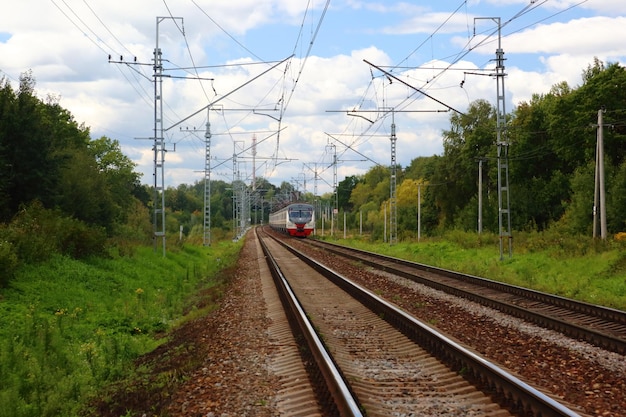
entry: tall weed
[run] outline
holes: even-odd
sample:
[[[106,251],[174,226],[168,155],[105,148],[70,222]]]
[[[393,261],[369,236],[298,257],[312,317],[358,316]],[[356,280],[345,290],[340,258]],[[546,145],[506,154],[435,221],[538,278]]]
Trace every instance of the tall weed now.
[[[0,288],[6,286],[11,279],[12,279],[19,264],[19,260],[13,243],[6,239],[1,226],[0,227]]]
[[[242,244],[227,242],[210,247],[185,247],[169,250],[167,257],[149,247],[137,248],[135,257],[94,258],[84,261],[56,255],[36,265],[23,265],[9,285],[0,291],[0,412],[0,416],[23,417],[76,416],[89,398],[95,395],[101,387],[125,377],[133,370],[133,360],[156,347],[165,339],[159,336],[180,320],[184,312],[189,310],[189,301],[199,289],[215,285],[214,277],[217,271],[232,265]]]
[[[45,209],[40,202],[36,201],[26,206],[24,205],[8,226],[5,233],[5,239],[15,247],[15,253],[20,261],[24,263],[35,263],[44,261],[56,254],[61,254],[77,258],[85,258],[89,256],[103,254],[106,240],[106,234],[103,228],[91,226],[78,220],[64,216],[59,211]]]
[[[393,245],[370,242],[364,239],[330,239],[338,243],[431,265],[513,284],[609,307],[626,310],[626,241],[610,239],[604,241],[587,236],[576,236],[564,234],[557,229],[540,232],[517,232],[513,233],[512,257],[508,258],[508,249],[501,261],[499,254],[499,236],[487,232],[478,236],[477,232],[449,231],[437,237],[424,238],[419,242],[401,242]]]

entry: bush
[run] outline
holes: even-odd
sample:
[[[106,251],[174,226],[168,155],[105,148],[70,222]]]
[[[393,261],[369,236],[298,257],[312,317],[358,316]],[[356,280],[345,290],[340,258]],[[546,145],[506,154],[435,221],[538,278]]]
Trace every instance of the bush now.
[[[94,255],[100,255],[104,253],[106,240],[106,232],[104,228],[100,227],[90,227],[78,220],[67,218],[62,218],[59,223],[63,227],[59,230],[58,245],[58,249],[61,254],[69,256],[76,259],[82,259]]]
[[[76,258],[83,258],[93,255],[100,255],[104,253],[106,238],[104,229],[88,225],[80,220],[64,216],[59,210],[46,210],[40,202],[35,202],[23,207],[14,218],[7,228],[7,240],[11,242],[14,247],[18,259],[26,263],[35,263],[49,259],[55,254],[60,254]]]
[[[51,225],[58,217],[52,217],[40,202],[34,202],[27,206],[23,206],[13,219],[9,225],[9,238],[15,246],[17,254],[20,260],[26,263],[34,263],[43,261],[48,259],[55,253],[56,239],[54,232],[57,228]]]
[[[12,243],[6,240],[0,235],[0,272],[0,287],[6,286],[10,279],[12,279],[15,271],[18,265],[18,257],[15,251],[15,249]]]
[[[616,241],[625,242],[626,242],[626,232],[617,232],[619,233],[615,234],[614,238]]]

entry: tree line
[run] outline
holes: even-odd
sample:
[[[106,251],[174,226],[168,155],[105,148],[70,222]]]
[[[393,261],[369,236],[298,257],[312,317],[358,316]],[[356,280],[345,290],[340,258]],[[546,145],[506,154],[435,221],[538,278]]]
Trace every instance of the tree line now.
[[[132,229],[132,223],[138,219],[135,214],[145,206],[147,192],[140,182],[140,175],[134,171],[135,164],[123,154],[117,141],[106,137],[91,140],[89,129],[75,121],[70,112],[60,106],[56,97],[50,95],[44,100],[37,98],[35,91],[35,79],[30,71],[21,75],[18,88],[14,89],[6,78],[0,79],[0,267],[3,271],[0,281],[6,282],[19,264],[39,261],[58,253],[78,258],[105,253],[107,240],[124,233],[124,229]]]
[[[597,114],[603,108],[607,229],[612,235],[626,230],[626,69],[617,63],[605,65],[597,59],[582,72],[582,85],[573,87],[564,82],[554,85],[547,94],[534,94],[530,101],[519,103],[507,117],[506,132],[508,141],[509,189],[512,229],[534,231],[556,228],[564,233],[592,235],[596,168]],[[418,192],[420,199],[420,225],[423,234],[436,234],[448,229],[477,230],[479,168],[482,164],[482,208],[483,230],[498,233],[498,206],[496,109],[487,100],[475,100],[464,114],[451,114],[449,129],[443,130],[443,154],[416,158],[406,167],[397,167],[397,197],[396,201],[399,239],[414,236],[417,225]],[[390,172],[389,168],[377,166],[364,175],[347,178],[337,188],[340,209],[348,213],[350,227],[364,226],[379,239],[383,233],[384,210],[389,208]]]
[[[91,139],[89,128],[77,122],[70,112],[60,106],[57,97],[37,98],[33,73],[27,72],[20,77],[19,87],[15,90],[6,79],[0,80],[0,269],[9,272],[21,264],[45,259],[55,253],[76,257],[107,254],[114,250],[122,253],[137,243],[149,243],[152,236],[151,214],[153,188],[142,183],[135,164],[122,151],[118,141],[107,137]],[[582,71],[582,85],[573,87],[564,82],[554,85],[548,93],[533,95],[529,102],[520,102],[507,117],[507,128],[511,219],[515,230],[541,231],[557,227],[562,233],[591,235],[594,198],[597,111],[604,108],[604,140],[607,228],[612,235],[626,230],[626,69],[617,63],[605,64],[596,60]],[[399,239],[414,238],[418,225],[418,201],[420,229],[424,235],[435,235],[449,229],[476,230],[478,214],[478,168],[482,165],[482,230],[498,233],[496,110],[486,99],[471,102],[465,113],[451,115],[449,128],[442,132],[443,154],[414,158],[408,167],[397,166],[397,215]],[[264,178],[258,179],[254,190],[248,184],[250,219],[254,224],[267,222],[269,212],[279,205],[295,199],[316,203],[327,222],[337,201],[340,216],[345,214],[348,228],[361,228],[375,240],[383,237],[390,196],[390,167],[376,166],[363,175],[346,177],[338,183],[336,196],[332,193],[319,196],[298,193],[289,182],[276,187]],[[167,188],[165,192],[168,241],[177,242],[181,225],[186,241],[201,242],[204,210],[204,181]],[[221,181],[211,181],[211,225],[216,238],[227,237],[233,232],[235,212],[232,184]]]
[[[14,88],[6,78],[0,79],[0,272],[0,286],[6,284],[21,265],[43,261],[56,254],[78,258],[130,253],[136,244],[150,244],[153,236],[151,209],[153,205],[154,187],[141,183],[141,174],[136,171],[136,164],[124,154],[118,141],[107,137],[92,138],[88,127],[77,122],[71,113],[60,105],[57,97],[49,95],[43,99],[37,97],[35,76],[29,70],[20,76],[18,88]],[[186,241],[202,243],[204,182],[167,188],[165,192],[167,242],[178,243],[179,230],[182,225]],[[233,185],[222,181],[211,181],[211,202],[212,226],[218,238],[230,237],[233,227]],[[292,186],[286,182],[277,188],[262,178],[257,180],[258,193],[252,193],[264,202],[254,207],[260,222],[267,219],[275,195],[293,192]]]

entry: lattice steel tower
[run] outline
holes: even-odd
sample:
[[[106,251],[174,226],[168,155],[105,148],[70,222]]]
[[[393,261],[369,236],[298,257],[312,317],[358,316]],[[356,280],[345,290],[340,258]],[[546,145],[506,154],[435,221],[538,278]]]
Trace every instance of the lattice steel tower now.
[[[153,179],[154,183],[153,208],[153,232],[154,250],[157,250],[159,238],[162,242],[163,257],[166,253],[165,214],[164,173],[165,145],[163,123],[163,109],[162,86],[163,71],[162,60],[162,53],[159,47],[159,25],[166,17],[156,17],[156,46],[154,50],[154,73],[153,77],[154,87],[154,123],[153,142],[154,166]]]
[[[496,118],[497,140],[498,186],[498,207],[500,259],[503,259],[505,240],[508,247],[509,257],[513,256],[512,255],[511,212],[510,211],[510,195],[508,162],[509,142],[507,136],[505,102],[505,92],[504,81],[506,75],[504,69],[504,53],[501,47],[501,31],[500,18],[492,18],[498,23],[498,47],[496,51],[496,70],[497,92],[497,109]]]
[[[397,242],[397,205],[396,196],[397,174],[396,151],[396,144],[397,140],[396,133],[396,129],[394,113],[392,108],[392,115],[391,134],[390,138],[391,144],[391,162],[390,193],[390,223],[389,240],[390,246]]]
[[[211,145],[211,139],[210,124],[208,117],[210,110],[210,108],[207,113],[207,119],[205,135],[205,157],[204,180],[204,218],[203,241],[204,246],[211,246],[211,206],[210,202],[211,198],[211,170],[210,163],[211,155],[210,151]]]

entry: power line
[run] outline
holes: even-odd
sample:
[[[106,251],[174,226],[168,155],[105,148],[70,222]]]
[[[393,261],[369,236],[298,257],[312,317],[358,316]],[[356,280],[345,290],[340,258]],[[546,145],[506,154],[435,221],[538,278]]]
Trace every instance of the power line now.
[[[91,38],[88,33],[75,22],[54,0],[50,0],[55,6],[66,18],[71,23],[91,42],[98,48],[106,54],[108,53],[99,43]],[[64,0],[61,0],[65,5],[76,17],[92,34],[98,41],[103,43],[108,48],[112,51],[114,49],[109,47],[106,43],[101,40],[95,32],[88,27],[82,20]]]
[[[132,55],[134,54],[122,43],[108,27],[102,20],[89,4],[88,4],[86,0],[83,0],[83,2],[92,13],[94,16],[106,30],[120,46]]]
[[[439,32],[443,28],[446,23],[450,21],[454,16],[462,7],[467,5],[467,0],[463,0],[459,5],[439,26],[412,51],[409,54],[409,55],[399,62],[398,66],[405,62],[420,49],[424,45],[425,45],[428,40],[432,40],[433,36]]]
[[[240,42],[220,25],[201,7],[197,3],[195,0],[191,0],[194,5],[214,24],[225,34],[230,38],[238,45],[243,49],[260,61],[264,60],[253,52]]]
[[[199,82],[200,88],[201,88],[206,99],[209,100],[208,94],[207,94],[198,72],[193,55],[190,48],[186,35],[184,28],[184,22],[180,22],[182,27],[178,27],[178,22],[174,18],[170,10],[166,0],[162,0],[170,16],[174,21],[177,27],[181,33],[183,37],[189,57],[191,61],[194,72]]]
[[[406,109],[410,104],[416,100],[416,94],[419,92],[424,94],[423,90],[432,89],[434,84],[433,81],[441,77],[444,73],[448,71],[457,63],[472,51],[483,45],[497,33],[499,29],[495,28],[477,44],[471,47],[471,38],[459,52],[439,60],[446,60],[451,57],[453,58],[449,65],[442,68],[438,68],[440,71],[420,88],[414,87],[416,91],[394,107],[400,109]],[[400,64],[408,60],[408,58],[416,52],[444,26],[447,21],[459,11],[466,2],[465,0],[455,10],[442,24],[437,27],[433,33],[404,59],[396,66],[390,66],[389,76],[394,69],[402,68],[406,70],[406,67],[401,67]],[[502,27],[507,25],[524,15],[544,4],[546,0],[535,5],[535,1],[531,1],[528,5],[524,7],[504,23]],[[360,101],[362,103],[366,101],[366,97],[364,94]],[[372,128],[373,124],[366,128],[366,130],[363,134]],[[372,80],[369,84],[373,86],[374,77],[372,73]],[[587,1],[585,0],[575,5],[577,6]],[[405,84],[400,78],[395,78]],[[387,114],[384,114],[380,117],[387,117]],[[365,91],[369,91],[370,86]],[[375,122],[379,121],[376,118]]]

